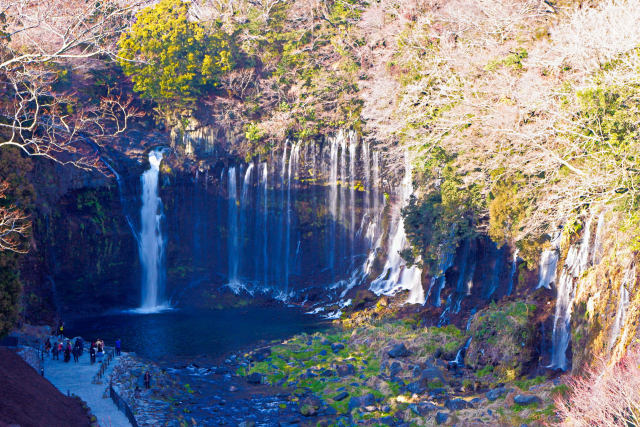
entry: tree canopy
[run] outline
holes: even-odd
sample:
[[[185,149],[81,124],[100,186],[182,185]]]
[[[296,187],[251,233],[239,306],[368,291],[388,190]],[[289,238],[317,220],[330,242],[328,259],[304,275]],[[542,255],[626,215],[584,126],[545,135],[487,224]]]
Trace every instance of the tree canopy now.
[[[233,62],[231,44],[227,36],[223,31],[206,29],[202,24],[190,20],[189,11],[189,3],[178,0],[163,0],[153,6],[147,7],[137,14],[137,19],[128,32],[123,34],[119,41],[119,61],[124,71],[134,81],[134,90],[141,93],[143,97],[155,100],[163,113],[169,113],[177,108],[190,107],[205,90],[218,86],[221,75],[232,68]]]

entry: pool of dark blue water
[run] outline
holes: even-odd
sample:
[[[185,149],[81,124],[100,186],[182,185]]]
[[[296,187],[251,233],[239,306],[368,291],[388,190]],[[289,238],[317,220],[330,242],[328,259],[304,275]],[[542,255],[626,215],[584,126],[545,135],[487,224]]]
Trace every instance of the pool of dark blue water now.
[[[65,336],[82,336],[85,340],[102,339],[108,345],[112,346],[117,338],[121,338],[123,351],[131,351],[141,356],[158,361],[201,357],[218,358],[228,353],[247,349],[266,341],[284,339],[301,332],[311,333],[329,327],[327,322],[294,308],[280,306],[264,307],[247,307],[206,311],[196,311],[185,309],[170,310],[158,313],[144,314],[125,312],[75,319],[65,324]]]

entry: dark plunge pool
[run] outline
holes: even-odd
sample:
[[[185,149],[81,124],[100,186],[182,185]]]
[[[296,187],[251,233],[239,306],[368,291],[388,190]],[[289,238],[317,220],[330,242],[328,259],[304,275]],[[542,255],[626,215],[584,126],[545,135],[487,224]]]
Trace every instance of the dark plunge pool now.
[[[230,352],[242,350],[266,341],[286,338],[297,333],[312,332],[326,328],[329,324],[322,319],[304,313],[298,309],[283,306],[263,307],[248,306],[241,308],[234,308],[206,311],[195,311],[187,309],[168,310],[159,313],[143,314],[125,312],[75,319],[65,323],[65,336],[81,336],[87,340],[102,338],[107,345],[112,345],[118,337],[122,340],[123,351],[133,351],[139,355],[156,361],[200,357],[217,358]]]

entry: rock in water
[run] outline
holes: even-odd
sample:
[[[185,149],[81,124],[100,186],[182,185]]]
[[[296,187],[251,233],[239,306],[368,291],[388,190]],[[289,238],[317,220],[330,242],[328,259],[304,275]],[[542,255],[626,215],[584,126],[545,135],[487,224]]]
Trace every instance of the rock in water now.
[[[247,376],[247,382],[251,384],[260,384],[262,381],[262,374],[255,372]]]
[[[300,401],[300,413],[306,417],[315,416],[323,405],[322,400],[314,396],[308,396]]]

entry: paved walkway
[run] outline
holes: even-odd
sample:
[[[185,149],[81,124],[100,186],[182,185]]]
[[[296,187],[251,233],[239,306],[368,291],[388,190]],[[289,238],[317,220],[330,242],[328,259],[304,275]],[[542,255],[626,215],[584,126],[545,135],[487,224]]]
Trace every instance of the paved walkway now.
[[[86,402],[97,419],[100,427],[130,427],[131,425],[126,417],[117,407],[108,395],[104,398],[105,390],[108,386],[108,379],[114,366],[119,358],[112,360],[103,378],[103,384],[92,384],[92,380],[101,365],[97,362],[91,366],[88,351],[85,350],[78,363],[74,363],[72,358],[70,362],[65,363],[61,360],[52,360],[46,357],[44,364],[45,377],[65,395],[69,392],[77,395]]]

